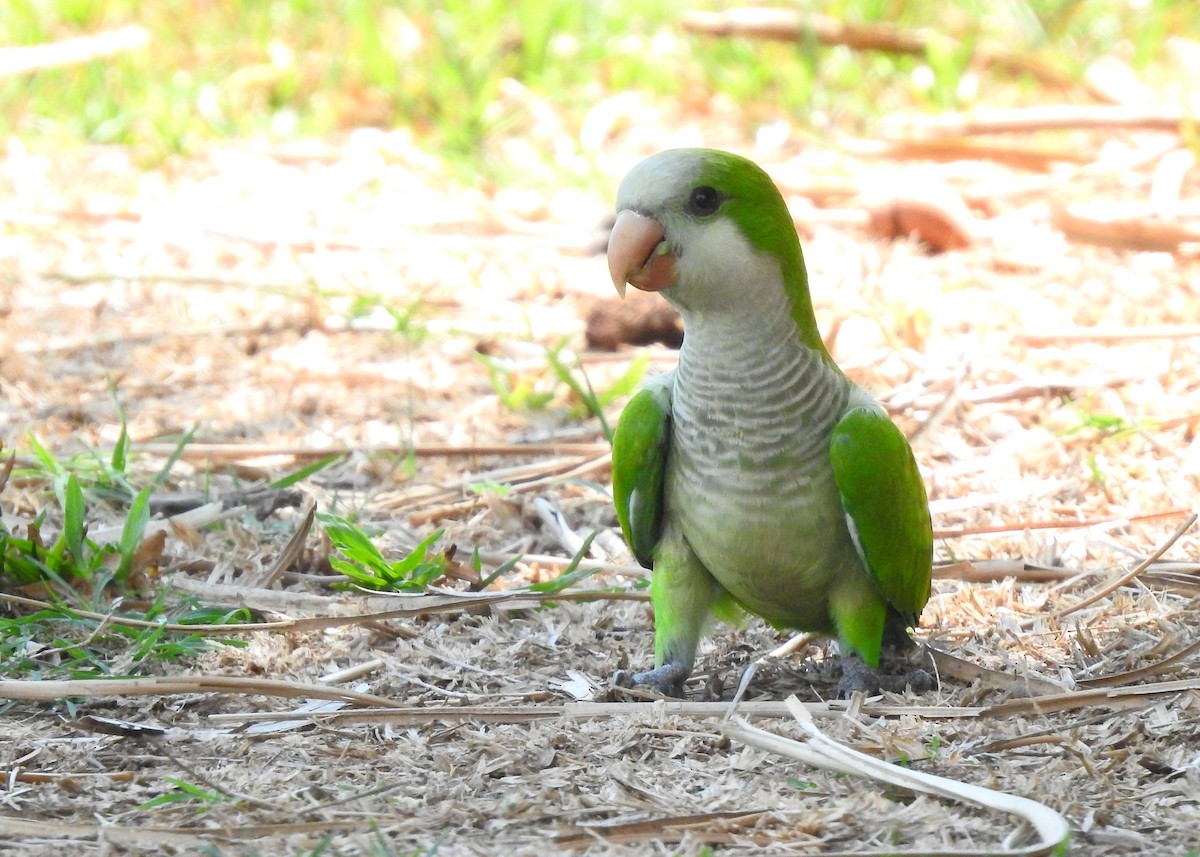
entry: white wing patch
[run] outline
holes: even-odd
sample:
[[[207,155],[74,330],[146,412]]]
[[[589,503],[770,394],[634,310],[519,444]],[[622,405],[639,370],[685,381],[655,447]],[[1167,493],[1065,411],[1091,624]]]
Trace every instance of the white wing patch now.
[[[857,526],[854,520],[849,514],[845,514],[845,519],[850,536],[856,552],[862,562],[864,567],[869,574],[870,569],[859,535]]]

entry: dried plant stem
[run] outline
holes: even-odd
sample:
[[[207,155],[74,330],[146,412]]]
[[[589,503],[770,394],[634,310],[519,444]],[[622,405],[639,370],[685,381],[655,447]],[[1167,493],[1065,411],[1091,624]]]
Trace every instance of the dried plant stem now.
[[[1197,520],[1197,514],[1193,513],[1149,556],[1132,570],[1101,587],[1090,595],[1073,604],[1055,611],[1047,616],[1028,619],[1021,623],[1021,628],[1027,630],[1043,619],[1054,621],[1059,620],[1070,614],[1093,604],[1137,578],[1165,553]]]
[[[1084,207],[1064,207],[1053,210],[1053,224],[1071,240],[1108,247],[1151,252],[1179,252],[1188,247],[1194,252],[1200,248],[1200,229],[1187,225],[1148,215],[1140,216],[1101,216]]]
[[[905,123],[911,130],[947,136],[966,136],[984,134],[1023,133],[1057,130],[1148,130],[1178,132],[1189,117],[1185,111],[1172,108],[1135,108],[1118,105],[1107,106],[1050,104],[1024,108],[974,110],[966,113],[953,113],[907,118]]]
[[[349,455],[356,452],[368,452],[374,454],[414,455],[418,457],[509,456],[596,456],[609,452],[609,445],[600,443],[481,444],[469,446],[443,444],[387,445],[365,449],[361,447],[338,445],[317,448],[309,446],[278,444],[190,443],[183,449],[181,457],[186,460],[208,459],[214,462],[227,463],[268,456],[287,456],[299,459],[312,459],[335,455]],[[177,450],[177,445],[162,443],[138,444],[138,451],[153,455],[171,455]]]
[[[1200,639],[1174,654],[1155,662],[1139,668],[1096,678],[1077,681],[1079,686],[1088,689],[1126,685],[1163,672],[1192,656],[1200,650]]]
[[[1080,529],[1119,523],[1141,523],[1192,514],[1184,508],[1122,518],[1098,518],[1082,520],[1034,521],[1021,521],[1000,525],[934,530],[934,538],[950,538],[966,536],[1018,532],[1037,529]]]
[[[135,696],[215,692],[282,697],[301,697],[345,701],[382,708],[400,708],[400,703],[377,695],[330,687],[324,684],[233,676],[162,676],[131,679],[39,680],[0,680],[0,699],[39,701],[46,702],[65,697]]]
[[[685,30],[716,36],[734,35],[738,36],[785,40],[801,40],[810,37],[825,45],[841,45],[860,50],[873,50],[905,54],[923,54],[927,46],[924,38],[916,33],[885,25],[854,24],[828,16],[800,13],[785,9],[765,8],[742,8],[718,12],[685,11],[681,20]]]
[[[805,649],[816,636],[808,633],[801,633],[793,636],[779,646],[750,663],[748,667],[742,672],[737,689],[730,704],[726,718],[732,716],[742,699],[752,679],[759,667],[768,661],[785,657]]]
[[[373,596],[369,604],[410,602],[411,606],[340,615],[319,615],[313,617],[266,622],[231,624],[193,624],[167,623],[129,618],[86,610],[67,608],[74,615],[125,627],[144,628],[191,634],[229,637],[261,631],[311,631],[450,612],[472,610],[491,605],[503,605],[513,610],[556,601],[649,601],[649,593],[600,590],[579,590],[551,593],[511,590],[479,593]],[[284,606],[284,600],[270,597],[287,595],[274,591],[193,582],[190,586],[180,585],[184,580],[175,580],[175,587],[202,594],[217,606],[275,611]],[[356,607],[354,602],[334,602],[326,596],[311,596],[311,599],[290,599],[308,607],[314,612],[326,613],[335,608],[342,611]],[[43,610],[62,609],[48,602],[0,592],[0,601]],[[266,593],[267,598],[256,598],[256,593]]]
[[[1002,854],[1026,857],[1065,853],[1071,830],[1065,818],[1050,807],[1029,799],[890,764],[846,747],[824,735],[816,726],[809,711],[795,696],[786,701],[787,708],[799,723],[808,740],[802,742],[771,733],[744,722],[724,725],[722,730],[727,736],[768,751],[791,757],[820,768],[854,776],[864,776],[894,786],[953,800],[968,802],[1014,815],[1031,825],[1040,837],[1034,845],[1014,849],[980,851],[972,850],[938,852],[943,855],[956,854],[967,855]]]
[[[1200,337],[1200,325],[1177,325],[1161,326],[1075,328],[1054,331],[1018,332],[1014,334],[1014,340],[1033,346],[1053,346],[1083,342],[1119,342]]]

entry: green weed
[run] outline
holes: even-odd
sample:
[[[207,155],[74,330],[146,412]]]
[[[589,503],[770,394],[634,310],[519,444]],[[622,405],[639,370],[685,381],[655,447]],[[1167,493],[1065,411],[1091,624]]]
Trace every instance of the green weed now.
[[[330,557],[332,568],[348,577],[351,583],[368,590],[420,592],[444,575],[449,558],[445,553],[429,555],[431,547],[444,533],[438,530],[420,542],[408,555],[397,561],[388,561],[362,529],[344,518],[329,514],[320,514],[316,517],[323,525],[333,547],[341,553],[343,557]]]
[[[229,800],[228,795],[216,789],[207,790],[196,785],[175,777],[164,777],[165,781],[173,786],[173,789],[140,804],[138,808],[142,810],[152,809],[157,807],[182,803],[194,804],[197,811],[202,812]]]
[[[640,385],[649,363],[648,354],[640,354],[632,360],[623,374],[611,384],[599,392],[595,391],[578,358],[570,361],[563,355],[571,337],[563,337],[556,343],[545,348],[545,366],[528,369],[516,369],[510,361],[484,354],[475,354],[487,371],[489,381],[501,404],[510,410],[521,413],[544,410],[554,401],[566,398],[572,400],[567,412],[574,417],[591,416],[599,422],[606,439],[612,441],[612,431],[604,412],[605,408],[620,398],[631,395]]]
[[[595,567],[587,568],[579,568],[581,562],[587,555],[593,541],[598,533],[594,530],[584,540],[579,549],[565,569],[556,577],[550,580],[533,584],[529,587],[531,591],[542,593],[556,594],[568,588],[597,573],[600,569]]]
[[[51,606],[27,615],[0,618],[0,674],[89,676],[138,673],[142,663],[192,656],[217,642],[206,637],[165,628],[166,624],[227,624],[249,621],[249,612],[206,609],[191,601],[169,605],[166,589],[151,591],[149,603],[139,600],[122,610],[124,599],[147,588],[144,568],[154,558],[138,556],[146,542],[150,496],[182,449],[178,448],[153,482],[137,490],[128,471],[131,448],[121,415],[122,428],[113,450],[103,456],[93,449],[63,461],[31,436],[27,442],[37,466],[14,472],[28,483],[45,482],[51,501],[18,533],[0,515],[0,580],[38,589]],[[88,521],[97,502],[127,506],[121,532],[112,540],[99,541],[90,537]],[[62,521],[54,540],[44,538],[54,519]],[[119,621],[130,618],[149,625]]]

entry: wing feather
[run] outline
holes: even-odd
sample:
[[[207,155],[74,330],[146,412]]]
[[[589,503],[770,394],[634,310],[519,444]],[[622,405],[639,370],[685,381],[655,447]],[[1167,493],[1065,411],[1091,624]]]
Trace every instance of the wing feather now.
[[[831,440],[830,455],[836,482],[854,541],[873,579],[888,602],[908,620],[914,623],[929,598],[932,564],[932,534],[927,497],[917,464],[905,436],[880,408],[863,406],[852,409],[836,426]]]
[[[653,568],[653,551],[660,538],[664,503],[663,488],[670,437],[672,373],[667,373],[649,380],[640,392],[632,398],[623,411],[613,437],[613,496],[619,522],[626,541],[640,564],[647,568]]]

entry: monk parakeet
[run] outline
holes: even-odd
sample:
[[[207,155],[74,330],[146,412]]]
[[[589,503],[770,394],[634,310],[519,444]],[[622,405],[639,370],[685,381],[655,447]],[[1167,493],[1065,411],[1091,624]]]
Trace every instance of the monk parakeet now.
[[[676,369],[649,380],[621,415],[613,443],[613,492],[619,523],[635,557],[652,572],[656,668],[633,679],[666,694],[680,696],[708,616],[750,611],[777,626],[835,635],[857,664],[844,672],[842,691],[873,689],[882,646],[912,645],[906,629],[915,624],[930,595],[932,537],[927,496],[910,446],[879,404],[839,370],[818,335],[799,238],[782,196],[766,173],[750,160],[718,150],[682,149],[663,151],[638,164],[621,182],[607,256],[612,279],[622,297],[626,284],[662,294],[684,318],[685,336]]]

